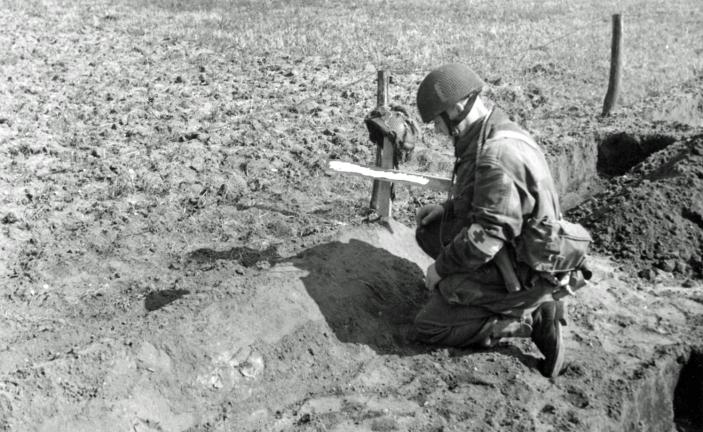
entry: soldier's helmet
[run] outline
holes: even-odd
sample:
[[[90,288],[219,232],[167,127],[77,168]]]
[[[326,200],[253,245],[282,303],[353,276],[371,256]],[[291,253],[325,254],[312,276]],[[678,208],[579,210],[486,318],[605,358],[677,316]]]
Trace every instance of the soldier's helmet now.
[[[422,121],[427,123],[463,99],[481,91],[485,83],[473,70],[462,64],[451,63],[440,67],[430,72],[422,81],[417,91],[417,105]]]

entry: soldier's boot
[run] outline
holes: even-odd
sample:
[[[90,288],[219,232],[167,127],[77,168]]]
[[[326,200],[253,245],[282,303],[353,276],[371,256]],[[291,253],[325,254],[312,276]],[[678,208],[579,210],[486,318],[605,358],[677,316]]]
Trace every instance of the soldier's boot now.
[[[498,319],[492,323],[492,327],[489,334],[480,342],[481,346],[488,348],[496,346],[503,338],[518,337],[529,337],[532,332],[532,327],[529,322],[512,319]]]
[[[566,325],[565,316],[565,307],[563,302],[559,301],[552,301],[541,304],[533,313],[533,318],[531,338],[545,358],[540,364],[540,372],[546,377],[552,378],[557,376],[561,371],[564,361],[564,349],[562,339],[562,325]]]

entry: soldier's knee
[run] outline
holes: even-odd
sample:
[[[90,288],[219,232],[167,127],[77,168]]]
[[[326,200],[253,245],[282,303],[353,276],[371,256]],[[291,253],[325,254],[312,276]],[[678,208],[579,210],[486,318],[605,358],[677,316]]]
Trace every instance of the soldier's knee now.
[[[451,332],[451,328],[446,326],[440,326],[420,321],[415,321],[415,328],[416,329],[415,336],[418,342],[429,344],[443,344],[447,338],[448,334]]]
[[[417,226],[415,233],[415,238],[417,243],[424,252],[432,258],[436,258],[441,251],[442,246],[440,236],[440,223],[436,221],[425,226]]]
[[[443,325],[437,323],[434,316],[429,308],[426,307],[420,310],[416,316],[414,321],[414,325],[416,330],[416,336],[417,340],[424,343],[433,344],[440,343],[445,336],[450,331],[450,327]]]
[[[484,339],[490,330],[493,322],[488,323],[486,319],[479,319],[464,323],[448,323],[440,324],[434,319],[432,315],[421,312],[415,317],[415,339],[419,342],[423,343],[456,347],[465,347],[473,345],[480,342]]]

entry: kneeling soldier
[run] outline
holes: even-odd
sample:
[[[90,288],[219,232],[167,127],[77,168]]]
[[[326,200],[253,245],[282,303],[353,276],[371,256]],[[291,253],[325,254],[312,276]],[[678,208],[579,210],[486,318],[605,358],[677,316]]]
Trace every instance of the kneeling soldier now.
[[[540,365],[541,373],[549,378],[558,375],[563,366],[562,326],[564,322],[564,304],[551,296],[560,283],[553,275],[538,271],[521,261],[516,247],[529,221],[561,220],[560,207],[553,180],[541,149],[525,131],[512,121],[498,108],[489,109],[480,95],[485,83],[468,67],[458,64],[448,64],[430,72],[420,84],[417,94],[417,105],[423,123],[433,122],[435,131],[452,139],[456,158],[452,192],[449,199],[441,205],[426,205],[417,211],[417,242],[435,261],[427,270],[426,285],[432,292],[430,300],[417,315],[415,322],[419,341],[458,347],[475,346],[492,346],[503,337],[531,337],[546,359]],[[527,248],[540,247],[528,243]]]

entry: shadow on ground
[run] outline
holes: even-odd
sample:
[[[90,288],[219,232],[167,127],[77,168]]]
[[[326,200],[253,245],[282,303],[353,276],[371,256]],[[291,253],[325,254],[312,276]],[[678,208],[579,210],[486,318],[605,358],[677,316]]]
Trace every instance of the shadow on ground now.
[[[164,290],[152,291],[148,293],[144,301],[145,309],[150,312],[157,310],[171,303],[189,293],[189,290],[177,289],[168,289]]]
[[[236,261],[245,267],[250,267],[255,266],[258,262],[265,261],[272,265],[280,259],[275,246],[271,246],[264,250],[258,250],[243,246],[239,246],[223,251],[217,251],[207,248],[201,248],[189,253],[187,259],[197,262],[211,262],[222,259]]]
[[[414,340],[414,318],[430,296],[424,285],[424,275],[419,266],[410,260],[397,256],[363,241],[352,239],[348,243],[334,242],[318,245],[299,254],[292,263],[299,268],[309,272],[302,280],[309,295],[314,299],[332,330],[341,342],[366,344],[380,354],[413,355],[434,350],[439,347],[420,343]],[[488,350],[515,358],[528,367],[536,369],[539,360],[533,356],[525,353],[513,343],[504,342]],[[461,356],[488,351],[482,348],[450,349],[450,356]]]
[[[337,241],[316,246],[306,250],[293,259],[295,266],[308,272],[302,280],[308,293],[315,301],[337,337],[341,341],[368,345],[380,354],[411,354],[426,351],[430,348],[413,341],[413,320],[428,296],[423,284],[423,272],[416,264],[363,241],[352,239],[347,243]]]
[[[262,251],[241,247],[220,251],[208,249],[198,249],[187,255],[189,259],[199,262],[209,262],[221,259],[236,261],[247,267],[264,260],[272,264],[284,261],[307,273],[299,278],[310,297],[314,300],[336,338],[341,342],[367,345],[379,354],[415,355],[439,348],[415,341],[414,318],[430,296],[424,285],[424,274],[418,264],[365,241],[353,238],[347,242],[335,241],[314,246],[289,259],[281,258],[272,248]],[[515,358],[530,367],[535,367],[537,359],[524,353],[516,346],[506,343],[490,349]],[[451,356],[460,356],[487,351],[483,349],[451,349]]]

